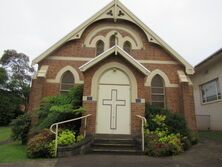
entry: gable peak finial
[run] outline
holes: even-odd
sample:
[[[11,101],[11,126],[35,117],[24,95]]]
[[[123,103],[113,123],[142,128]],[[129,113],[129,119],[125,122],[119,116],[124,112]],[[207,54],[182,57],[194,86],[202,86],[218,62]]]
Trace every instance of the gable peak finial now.
[[[114,4],[118,4],[118,0],[114,0]]]

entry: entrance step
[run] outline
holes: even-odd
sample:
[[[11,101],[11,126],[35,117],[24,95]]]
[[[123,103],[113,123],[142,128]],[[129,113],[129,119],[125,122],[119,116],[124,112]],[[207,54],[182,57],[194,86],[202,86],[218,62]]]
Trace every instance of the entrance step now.
[[[91,149],[92,153],[100,153],[105,154],[103,153],[112,154],[140,154],[142,153],[141,150],[137,144],[134,140],[132,136],[128,135],[95,135],[94,140],[91,145]]]

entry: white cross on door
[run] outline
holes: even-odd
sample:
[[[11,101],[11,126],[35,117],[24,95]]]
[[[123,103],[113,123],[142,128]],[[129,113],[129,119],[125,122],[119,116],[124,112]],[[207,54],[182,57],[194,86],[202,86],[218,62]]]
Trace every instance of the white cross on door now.
[[[110,111],[110,129],[116,129],[117,127],[117,110],[118,106],[124,106],[126,105],[126,101],[124,100],[118,100],[118,96],[117,91],[116,89],[112,89],[111,92],[111,99],[103,99],[103,105],[109,105],[111,110]]]

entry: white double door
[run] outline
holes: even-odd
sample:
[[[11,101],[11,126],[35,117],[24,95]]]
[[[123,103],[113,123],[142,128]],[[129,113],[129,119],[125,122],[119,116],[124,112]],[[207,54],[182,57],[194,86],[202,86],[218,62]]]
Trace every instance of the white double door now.
[[[96,133],[99,134],[130,134],[131,132],[131,120],[130,122],[131,117],[130,108],[130,86],[126,85],[99,85],[98,96],[97,113],[96,118],[97,116],[96,123]]]

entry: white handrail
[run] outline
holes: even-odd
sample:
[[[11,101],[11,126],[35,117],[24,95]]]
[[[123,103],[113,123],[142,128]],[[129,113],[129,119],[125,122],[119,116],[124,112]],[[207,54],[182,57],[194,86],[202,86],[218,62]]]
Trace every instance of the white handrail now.
[[[141,127],[142,143],[142,151],[146,150],[145,149],[145,144],[144,139],[145,141],[144,136],[144,126],[147,122],[146,118],[140,115],[136,115],[137,117],[141,119],[142,122]]]
[[[85,138],[86,134],[86,132],[87,118],[91,116],[93,114],[88,114],[88,115],[72,119],[68,120],[55,123],[50,126],[50,131],[55,134],[55,156],[57,156],[58,140],[58,127],[61,123],[62,124],[75,121],[78,120],[85,119],[84,124],[84,130],[83,134]],[[56,126],[55,131],[53,131],[53,127]]]

